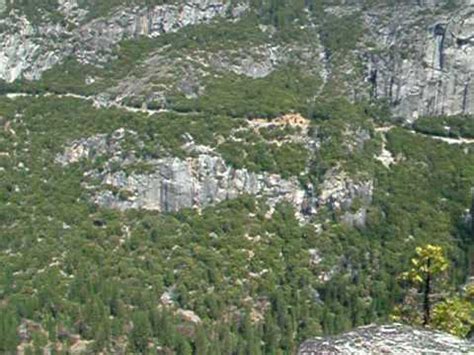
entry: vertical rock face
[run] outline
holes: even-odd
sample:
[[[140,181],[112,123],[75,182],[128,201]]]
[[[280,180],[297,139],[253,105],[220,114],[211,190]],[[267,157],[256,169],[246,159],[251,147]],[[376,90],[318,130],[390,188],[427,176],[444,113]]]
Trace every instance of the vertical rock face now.
[[[109,172],[102,176],[102,186],[107,187],[95,194],[94,201],[98,204],[109,208],[126,209],[145,209],[163,212],[175,212],[185,208],[203,208],[246,194],[264,198],[272,210],[277,203],[286,202],[294,206],[297,218],[302,222],[308,217],[318,212],[320,208],[326,207],[333,211],[343,213],[341,220],[348,225],[361,227],[365,225],[366,209],[371,202],[373,191],[373,181],[356,182],[343,174],[336,178],[328,177],[319,196],[315,195],[310,186],[303,187],[295,176],[286,180],[277,174],[251,172],[246,169],[236,169],[230,166],[218,155],[200,154],[199,156],[182,159],[170,157],[148,162],[151,168],[149,173],[137,173],[127,174],[123,171]],[[348,212],[357,198],[361,206],[354,213]]]
[[[367,179],[368,180],[355,181],[344,172],[333,169],[327,173],[323,182],[320,187],[320,192],[318,202],[320,206],[327,206],[333,211],[341,214],[341,221],[346,225],[351,226],[362,227],[365,225],[367,216],[367,207],[371,204],[372,200],[374,186],[373,185],[373,180]]]
[[[237,197],[243,194],[259,195],[268,198],[272,206],[281,201],[286,201],[292,203],[301,210],[305,194],[296,179],[285,180],[275,174],[259,174],[250,172],[245,169],[234,169],[226,164],[221,157],[202,154],[197,157],[184,160],[177,158],[166,158],[151,162],[153,168],[151,173],[126,175],[124,172],[110,173],[103,177],[103,184],[125,192],[126,197],[114,194],[109,190],[98,194],[95,199],[97,203],[109,207],[122,209],[135,208],[140,208],[165,212],[173,212],[185,208],[200,208]]]
[[[189,0],[181,4],[156,6],[152,8],[128,8],[120,9],[110,17],[98,19],[84,25],[74,34],[84,45],[74,52],[81,62],[92,63],[106,59],[98,57],[101,52],[110,52],[117,43],[126,38],[134,38],[139,36],[156,37],[164,33],[174,32],[184,27],[200,23],[205,23],[217,17],[224,17],[230,9],[229,4],[221,0]],[[239,11],[230,12],[238,16]]]
[[[0,34],[0,79],[11,82],[19,78],[24,78],[28,80],[35,80],[40,78],[42,73],[72,54],[82,63],[92,63],[96,64],[105,62],[111,58],[111,53],[117,43],[124,39],[142,36],[156,37],[164,33],[176,31],[186,26],[206,22],[216,17],[233,16],[238,16],[245,10],[245,6],[237,5],[231,9],[230,3],[220,0],[189,0],[183,3],[174,5],[162,5],[151,8],[120,8],[106,18],[101,18],[83,23],[86,15],[86,11],[78,8],[77,1],[62,1],[59,10],[74,29],[69,31],[68,25],[52,23],[46,19],[34,24],[18,11],[14,10],[5,18],[0,21],[0,26],[3,30]]]
[[[33,27],[26,17],[16,14],[12,14],[12,16],[0,21],[0,24],[6,31],[0,34],[0,79],[11,82],[21,77],[31,80],[39,79],[41,72],[51,67],[58,62],[60,58],[67,54],[67,49],[56,41],[64,30],[56,26],[45,26],[40,29]],[[43,51],[48,42],[52,43],[49,51]],[[37,37],[38,30],[42,32],[43,36]],[[44,37],[49,35],[49,40]]]
[[[382,19],[377,15],[367,17],[370,27],[377,29],[375,36],[378,43],[383,43],[384,50],[382,54],[369,54],[367,81],[371,83],[373,95],[379,98],[387,98],[393,104],[395,113],[412,121],[422,115],[439,115],[470,114],[474,113],[474,83],[471,79],[474,68],[474,8],[469,5],[461,11],[434,18],[434,22],[430,24],[425,23],[423,14],[417,15],[406,9],[393,16],[391,20],[383,25],[376,23]]]

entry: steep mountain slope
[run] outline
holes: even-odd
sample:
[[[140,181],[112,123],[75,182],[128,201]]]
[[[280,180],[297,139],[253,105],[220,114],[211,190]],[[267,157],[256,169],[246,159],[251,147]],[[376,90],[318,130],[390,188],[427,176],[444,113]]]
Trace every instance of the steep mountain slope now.
[[[255,8],[246,3],[223,3],[217,0],[157,5],[146,8],[138,4],[132,7],[112,7],[105,18],[94,18],[97,8],[81,7],[77,1],[64,1],[51,11],[41,11],[33,17],[21,12],[21,6],[14,3],[3,20],[0,57],[2,62],[0,77],[9,83],[20,78],[39,79],[45,71],[67,60],[86,66],[91,65],[90,71],[96,74],[81,79],[93,86],[95,79],[103,84],[89,90],[98,94],[105,92],[120,101],[125,100],[154,105],[167,105],[167,100],[183,95],[190,101],[186,106],[194,106],[195,96],[213,95],[212,88],[205,89],[208,75],[219,75],[216,85],[233,73],[255,78],[265,78],[291,64],[308,73],[316,88],[307,95],[306,100],[334,90],[352,99],[371,98],[388,100],[397,114],[408,120],[424,115],[457,114],[473,114],[473,84],[470,78],[473,67],[474,14],[468,3],[449,7],[438,4],[421,6],[408,2],[397,5],[395,9],[382,3],[370,6],[363,4],[317,7],[318,3],[305,10],[296,7],[290,12],[282,6],[270,10],[269,25],[264,25],[253,17]],[[127,39],[140,39],[141,46],[132,45],[125,65],[129,68],[118,73],[114,67],[107,71],[107,64],[121,55],[119,42]],[[189,31],[162,41],[150,40],[161,35],[220,18],[222,24]],[[53,87],[59,83],[46,81],[46,85]],[[258,13],[267,10],[261,4]],[[282,26],[281,33],[274,31]]]
[[[474,7],[469,2],[297,1],[223,1],[217,0],[155,1],[0,0],[0,87],[0,136],[0,266],[0,351],[51,349],[67,351],[223,354],[228,353],[295,353],[301,342],[315,336],[339,333],[372,322],[387,321],[394,306],[402,300],[406,290],[396,276],[405,270],[415,248],[427,242],[442,245],[454,267],[449,271],[450,289],[455,290],[472,271],[472,189],[474,185],[474,83],[469,79],[474,69]]]

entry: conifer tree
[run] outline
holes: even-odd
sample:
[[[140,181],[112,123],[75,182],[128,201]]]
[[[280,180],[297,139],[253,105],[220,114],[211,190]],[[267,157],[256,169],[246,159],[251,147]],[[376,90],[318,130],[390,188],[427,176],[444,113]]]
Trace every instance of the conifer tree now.
[[[412,268],[401,276],[420,287],[423,297],[422,306],[423,304],[423,326],[429,325],[431,317],[431,307],[432,305],[431,298],[433,291],[433,284],[436,278],[448,268],[448,263],[445,257],[443,247],[429,244],[425,246],[416,248],[416,257],[411,260]]]
[[[16,347],[19,339],[16,331],[18,324],[18,322],[13,312],[11,312],[0,309],[0,311],[2,314],[0,318],[0,352],[3,353],[13,352],[16,351]]]
[[[150,324],[147,313],[143,311],[133,313],[132,317],[133,327],[130,337],[131,346],[134,351],[142,353],[146,351],[148,343],[149,338],[151,333]]]

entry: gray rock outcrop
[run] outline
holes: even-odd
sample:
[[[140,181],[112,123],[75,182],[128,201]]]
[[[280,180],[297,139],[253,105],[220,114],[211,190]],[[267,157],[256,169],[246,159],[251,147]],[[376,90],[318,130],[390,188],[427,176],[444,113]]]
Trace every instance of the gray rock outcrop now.
[[[112,51],[119,42],[127,38],[135,38],[141,36],[155,37],[164,33],[173,32],[190,25],[207,22],[217,17],[238,16],[246,9],[240,5],[236,5],[231,12],[229,2],[218,0],[190,0],[180,4],[170,4],[156,6],[152,8],[120,8],[106,18],[95,19],[89,22],[82,23],[85,17],[84,10],[79,9],[75,1],[62,1],[61,8],[70,24],[53,23],[46,20],[38,23],[33,23],[24,15],[17,10],[12,10],[10,14],[0,21],[0,26],[3,30],[0,34],[0,79],[11,82],[19,78],[31,80],[39,79],[44,71],[59,63],[67,57],[72,56],[82,63],[102,64],[111,59]]]
[[[69,50],[58,40],[65,31],[61,26],[47,25],[36,28],[30,23],[26,17],[13,12],[10,16],[0,21],[0,26],[6,30],[0,34],[0,79],[11,82],[21,77],[30,80],[35,80],[40,78],[42,72],[52,67],[68,54]],[[45,46],[49,46],[49,50],[45,50]]]
[[[94,194],[93,199],[99,205],[110,208],[124,209],[145,209],[163,212],[174,212],[184,208],[201,208],[246,194],[255,195],[266,199],[270,207],[274,207],[277,203],[285,201],[294,205],[299,219],[304,220],[303,209],[310,197],[295,177],[286,180],[277,174],[251,172],[246,169],[236,169],[228,165],[212,148],[190,144],[185,145],[185,149],[194,152],[193,156],[183,159],[168,156],[157,159],[147,159],[140,162],[147,164],[146,172],[125,173],[126,167],[141,160],[133,156],[133,151],[122,152],[121,141],[127,136],[135,139],[136,132],[119,129],[109,135],[101,134],[75,141],[66,147],[63,154],[57,156],[56,162],[64,166],[84,160],[92,161],[97,157],[105,155],[109,158],[102,171],[88,171],[85,176],[92,176],[101,180],[101,185]],[[112,165],[121,166],[118,170],[111,167]]]
[[[471,78],[474,71],[474,6],[468,5],[461,10],[445,12],[440,15],[422,13],[403,7],[391,14],[370,12],[366,16],[366,23],[371,32],[370,38],[380,45],[375,52],[366,51],[362,56],[367,65],[367,80],[371,86],[371,92],[374,98],[387,98],[392,105],[396,114],[410,121],[424,115],[474,114],[474,82]]]
[[[372,179],[363,179],[359,181],[355,181],[352,177],[348,176],[344,171],[340,171],[336,168],[327,172],[324,180],[319,187],[320,192],[318,196],[318,203],[322,206],[326,206],[333,211],[341,214],[341,221],[346,225],[351,226],[361,227],[365,226],[368,206],[371,205],[374,187]]]
[[[353,331],[338,336],[323,338],[317,338],[305,341],[299,348],[298,355],[334,354],[449,354],[473,353],[474,349],[474,343],[460,339],[448,334],[432,330],[415,328],[399,324],[377,326],[373,325],[359,328]]]
[[[326,176],[317,194],[311,185],[303,186],[296,177],[284,178],[277,174],[265,172],[259,173],[232,167],[211,147],[196,145],[188,134],[187,143],[182,147],[190,155],[185,158],[171,157],[165,152],[161,158],[152,159],[137,157],[133,149],[122,150],[121,143],[125,138],[135,141],[135,146],[140,146],[141,142],[135,132],[119,128],[110,135],[100,134],[71,142],[60,155],[56,156],[56,162],[64,166],[82,161],[94,162],[97,157],[104,156],[108,158],[103,166],[98,169],[86,171],[85,176],[100,181],[99,185],[86,186],[91,192],[93,201],[101,206],[123,210],[130,209],[144,209],[162,212],[174,212],[184,208],[202,208],[246,194],[265,199],[270,208],[269,216],[278,203],[287,202],[294,206],[296,216],[302,224],[325,207],[344,216],[343,221],[352,226],[364,226],[366,209],[372,200],[373,182],[369,180],[356,181],[340,170],[331,170]],[[144,171],[128,171],[137,163],[147,165]],[[358,199],[358,208],[353,212],[349,211]]]
[[[277,202],[288,201],[300,210],[306,195],[296,179],[286,180],[275,174],[257,174],[244,169],[235,169],[227,165],[221,157],[202,154],[195,158],[180,159],[171,157],[148,162],[152,167],[152,173],[127,175],[122,171],[105,175],[103,179],[103,184],[125,192],[126,198],[109,190],[98,193],[95,198],[96,203],[104,206],[121,209],[139,208],[164,212],[173,212],[185,208],[201,208],[246,194],[256,195],[266,198],[270,206],[274,206]]]

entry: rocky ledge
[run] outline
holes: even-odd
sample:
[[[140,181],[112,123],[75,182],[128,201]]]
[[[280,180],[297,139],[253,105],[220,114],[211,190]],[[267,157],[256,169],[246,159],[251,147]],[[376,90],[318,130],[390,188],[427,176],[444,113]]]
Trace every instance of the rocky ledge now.
[[[298,351],[298,355],[327,354],[428,354],[449,354],[472,353],[474,350],[474,343],[469,341],[460,339],[451,335],[441,332],[424,329],[420,329],[399,324],[393,324],[380,326],[372,325],[359,328],[355,330],[338,336],[322,338],[317,338],[305,341],[300,347]]]

